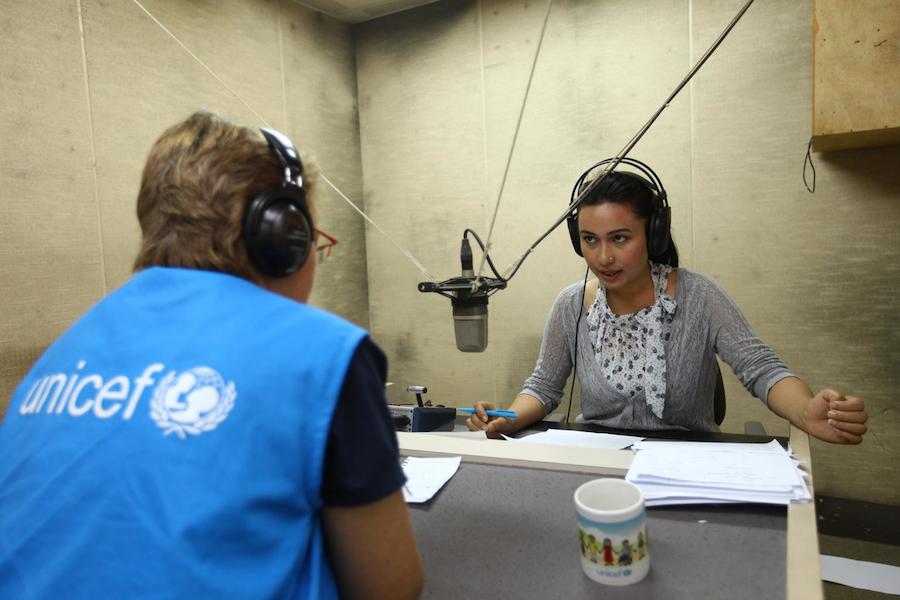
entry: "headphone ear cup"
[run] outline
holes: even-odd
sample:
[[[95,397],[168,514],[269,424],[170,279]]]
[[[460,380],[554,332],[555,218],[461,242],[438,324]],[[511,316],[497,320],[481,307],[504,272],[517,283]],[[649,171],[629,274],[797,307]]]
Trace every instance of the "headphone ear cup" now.
[[[304,264],[312,248],[313,240],[311,221],[303,193],[286,188],[278,188],[261,193],[252,201],[246,212],[243,227],[243,235],[246,249],[253,265],[263,274],[273,277],[285,277],[294,273]]]
[[[567,227],[572,245],[574,250],[578,256],[584,256],[580,247],[580,237],[578,227],[578,211],[575,211],[567,216],[566,221]]]
[[[670,240],[670,224],[671,214],[668,206],[663,206],[656,209],[648,222],[647,235],[647,243],[648,253],[650,258],[657,258],[663,255],[669,246]]]

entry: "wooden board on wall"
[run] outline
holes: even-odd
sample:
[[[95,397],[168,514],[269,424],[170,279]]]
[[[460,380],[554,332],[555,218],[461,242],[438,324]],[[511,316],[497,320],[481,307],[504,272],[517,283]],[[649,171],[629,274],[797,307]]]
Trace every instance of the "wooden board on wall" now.
[[[886,145],[900,143],[900,4],[895,0],[814,0],[814,17],[813,150],[824,151]]]

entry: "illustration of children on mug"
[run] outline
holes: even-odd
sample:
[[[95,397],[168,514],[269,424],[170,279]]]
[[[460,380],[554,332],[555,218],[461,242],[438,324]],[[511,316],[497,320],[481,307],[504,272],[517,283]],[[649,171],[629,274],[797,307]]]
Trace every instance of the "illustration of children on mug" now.
[[[634,560],[638,561],[646,555],[647,551],[647,547],[645,537],[643,532],[639,532],[637,546],[634,551],[635,552],[635,556]]]
[[[648,546],[647,535],[643,532],[639,532],[636,545],[634,547],[627,538],[622,541],[621,547],[613,545],[611,538],[603,538],[601,549],[594,534],[589,534],[583,530],[579,530],[581,550],[583,556],[594,563],[601,564],[601,553],[602,555],[602,565],[607,566],[629,566],[647,556]]]
[[[592,562],[599,563],[598,556],[599,558],[599,549],[597,541],[593,534],[588,535],[582,530],[580,531],[582,554],[583,556]]]
[[[632,549],[630,543],[628,539],[624,539],[622,543],[622,548],[619,554],[618,565],[632,565]]]
[[[608,538],[604,538],[603,543],[603,561],[605,566],[615,566],[615,558],[611,540]]]

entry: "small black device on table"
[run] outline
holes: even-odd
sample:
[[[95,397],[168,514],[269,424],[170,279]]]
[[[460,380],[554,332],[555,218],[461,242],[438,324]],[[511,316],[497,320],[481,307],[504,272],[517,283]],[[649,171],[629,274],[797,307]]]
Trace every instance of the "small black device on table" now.
[[[456,415],[456,409],[439,406],[432,406],[430,400],[423,403],[422,395],[427,393],[427,387],[411,385],[406,388],[407,392],[416,394],[417,405],[401,405],[389,404],[388,406],[393,422],[396,431],[417,432],[442,431],[453,431]]]

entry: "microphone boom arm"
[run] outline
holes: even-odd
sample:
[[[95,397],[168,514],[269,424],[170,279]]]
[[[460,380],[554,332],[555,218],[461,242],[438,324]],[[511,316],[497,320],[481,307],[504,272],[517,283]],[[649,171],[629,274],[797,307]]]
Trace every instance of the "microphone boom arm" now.
[[[509,273],[504,279],[511,279],[524,261],[537,246],[576,209],[599,185],[605,177],[617,167],[655,122],[661,114],[715,51],[743,16],[755,0],[748,0],[711,45],[692,67],[687,74],[649,119],[615,157],[614,161],[589,184],[566,209],[558,219],[508,268]]]

